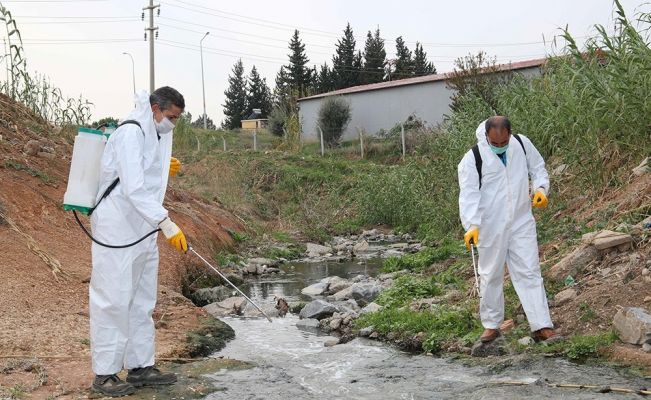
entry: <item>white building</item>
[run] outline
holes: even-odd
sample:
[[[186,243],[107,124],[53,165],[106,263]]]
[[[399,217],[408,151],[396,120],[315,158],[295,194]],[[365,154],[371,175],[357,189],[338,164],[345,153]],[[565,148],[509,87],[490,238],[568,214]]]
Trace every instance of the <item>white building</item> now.
[[[434,125],[443,121],[444,115],[450,113],[451,96],[452,92],[446,85],[447,73],[426,76],[352,87],[299,99],[299,116],[301,124],[302,140],[307,141],[318,140],[317,122],[319,110],[324,99],[331,96],[342,96],[351,106],[351,120],[343,136],[344,140],[358,137],[358,129],[363,129],[366,134],[374,135],[382,129],[387,130],[404,121],[413,113],[428,124]],[[500,71],[518,72],[526,76],[539,75],[541,66],[545,63],[547,59],[537,59],[528,61],[499,65]]]

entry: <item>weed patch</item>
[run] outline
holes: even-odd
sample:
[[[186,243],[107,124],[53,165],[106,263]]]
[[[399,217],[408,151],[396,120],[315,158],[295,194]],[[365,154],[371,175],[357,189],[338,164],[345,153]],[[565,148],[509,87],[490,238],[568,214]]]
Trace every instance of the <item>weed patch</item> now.
[[[398,277],[391,287],[381,292],[376,302],[381,305],[391,308],[402,307],[400,306],[408,305],[411,301],[422,298],[426,298],[441,295],[443,291],[440,284],[432,278],[425,278],[409,275]]]
[[[5,168],[9,168],[13,169],[17,171],[24,171],[31,175],[31,176],[38,177],[42,182],[46,184],[50,184],[54,183],[54,179],[45,173],[34,169],[28,166],[18,162],[12,160],[8,160],[4,164]]]

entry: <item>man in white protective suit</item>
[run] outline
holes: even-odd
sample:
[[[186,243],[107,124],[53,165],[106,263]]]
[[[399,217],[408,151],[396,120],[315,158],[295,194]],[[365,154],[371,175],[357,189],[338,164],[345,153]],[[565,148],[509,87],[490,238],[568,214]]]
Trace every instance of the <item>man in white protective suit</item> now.
[[[136,108],[109,138],[102,157],[100,169],[100,188],[97,207],[91,216],[92,234],[97,241],[114,246],[132,243],[158,228],[178,251],[187,252],[187,244],[184,234],[168,217],[168,211],[162,206],[169,175],[173,176],[180,168],[180,162],[171,156],[172,144],[172,131],[185,106],[183,96],[173,88],[161,87],[149,95],[144,91],[136,95]],[[155,343],[155,330],[152,314],[156,303],[159,256],[156,232],[133,246],[124,248],[111,248],[92,243],[92,271],[89,294],[92,365],[95,376],[92,388],[105,396],[123,396],[135,392],[135,387],[172,384],[177,381],[174,374],[161,372],[154,367]],[[123,368],[129,370],[125,383],[117,375]]]
[[[500,336],[499,328],[504,319],[504,302],[503,287],[505,262],[507,264],[511,280],[520,300],[529,323],[533,340],[545,341],[561,339],[554,332],[540,269],[535,220],[532,213],[532,206],[540,208],[546,207],[550,183],[543,158],[529,139],[524,136],[512,134],[510,121],[502,116],[494,116],[481,123],[476,130],[477,145],[465,154],[458,166],[458,174],[460,190],[459,203],[461,221],[466,231],[464,239],[467,246],[476,245],[479,253],[480,298],[480,317],[485,330],[479,339],[483,342],[490,342]],[[530,179],[533,202],[530,194]]]

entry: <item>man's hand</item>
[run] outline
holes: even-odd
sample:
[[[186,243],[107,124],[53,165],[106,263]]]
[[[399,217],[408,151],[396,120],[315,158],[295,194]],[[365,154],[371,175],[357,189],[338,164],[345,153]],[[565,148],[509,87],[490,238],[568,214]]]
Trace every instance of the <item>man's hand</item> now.
[[[534,194],[532,202],[533,207],[540,208],[544,208],[547,206],[548,202],[544,189],[540,188],[539,187]]]
[[[474,244],[476,247],[478,243],[479,228],[478,227],[473,225],[470,228],[464,235],[464,240],[466,245],[469,251],[471,248],[471,244]]]
[[[169,176],[173,177],[180,171],[182,163],[176,158],[175,157],[171,157],[170,161]]]
[[[185,236],[178,226],[173,222],[168,217],[159,224],[159,227],[165,236],[169,243],[177,249],[177,251],[184,253],[187,252],[188,248],[187,242]]]

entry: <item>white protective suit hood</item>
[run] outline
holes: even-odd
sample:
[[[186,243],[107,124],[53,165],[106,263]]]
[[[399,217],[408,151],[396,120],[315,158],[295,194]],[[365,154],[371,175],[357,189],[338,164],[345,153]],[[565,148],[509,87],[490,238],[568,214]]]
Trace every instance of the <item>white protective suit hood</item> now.
[[[488,119],[486,119],[479,124],[476,130],[476,134],[477,142],[481,147],[482,144],[488,147],[486,137],[486,133],[485,126]]]

